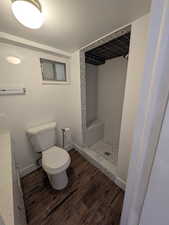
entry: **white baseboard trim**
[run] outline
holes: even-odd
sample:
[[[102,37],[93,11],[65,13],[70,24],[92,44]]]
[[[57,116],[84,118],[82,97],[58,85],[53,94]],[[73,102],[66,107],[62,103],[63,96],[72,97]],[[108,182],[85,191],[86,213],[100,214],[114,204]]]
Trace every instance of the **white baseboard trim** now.
[[[73,149],[74,145],[75,144],[69,144],[67,145],[63,148],[67,151],[69,151]]]
[[[116,185],[120,187],[121,189],[125,191],[126,183],[125,181],[120,178],[121,177],[116,176],[115,181],[114,181]]]
[[[30,164],[30,165],[24,168],[19,170],[20,177],[23,177],[28,174],[39,168],[40,166],[36,164]]]

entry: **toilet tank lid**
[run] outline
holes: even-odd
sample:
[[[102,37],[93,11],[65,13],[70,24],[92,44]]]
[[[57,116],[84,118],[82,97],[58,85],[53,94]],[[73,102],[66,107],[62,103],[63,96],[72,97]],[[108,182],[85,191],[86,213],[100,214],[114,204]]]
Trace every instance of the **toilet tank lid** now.
[[[56,127],[56,122],[50,122],[50,123],[39,125],[41,126],[33,127],[28,129],[27,132],[29,135],[35,135],[45,130],[55,129]]]

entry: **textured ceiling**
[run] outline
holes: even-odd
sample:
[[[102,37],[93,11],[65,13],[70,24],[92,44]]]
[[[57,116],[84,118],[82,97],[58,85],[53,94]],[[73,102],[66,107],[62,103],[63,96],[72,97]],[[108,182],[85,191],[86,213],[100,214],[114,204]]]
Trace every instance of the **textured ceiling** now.
[[[0,31],[5,32],[47,45],[64,50],[71,52],[84,46],[89,43],[110,32],[118,28],[131,22],[149,12],[151,0],[40,0],[42,6],[45,19],[45,23],[40,29],[36,30],[31,30],[22,26],[14,17],[11,11],[10,4],[11,6],[11,0],[0,0],[0,13],[1,17],[0,22]]]

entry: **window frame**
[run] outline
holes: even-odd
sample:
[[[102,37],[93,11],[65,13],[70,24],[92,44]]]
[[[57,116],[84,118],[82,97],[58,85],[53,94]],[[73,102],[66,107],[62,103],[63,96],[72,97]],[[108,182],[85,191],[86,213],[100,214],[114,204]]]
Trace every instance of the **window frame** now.
[[[65,62],[53,60],[45,58],[40,58],[41,75],[42,77],[41,76],[42,80],[42,84],[70,84],[69,75],[68,77],[67,68],[67,63]],[[65,80],[44,80],[43,69],[43,62],[47,62],[51,63],[53,68],[54,78],[57,78],[56,70],[55,68],[55,64],[59,64],[64,65],[65,76]]]

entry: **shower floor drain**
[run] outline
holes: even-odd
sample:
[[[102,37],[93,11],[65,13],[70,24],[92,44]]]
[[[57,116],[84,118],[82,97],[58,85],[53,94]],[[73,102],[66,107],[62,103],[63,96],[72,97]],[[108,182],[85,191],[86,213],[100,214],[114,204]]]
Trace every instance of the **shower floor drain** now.
[[[106,156],[110,156],[112,154],[108,152],[104,152],[104,153]]]

